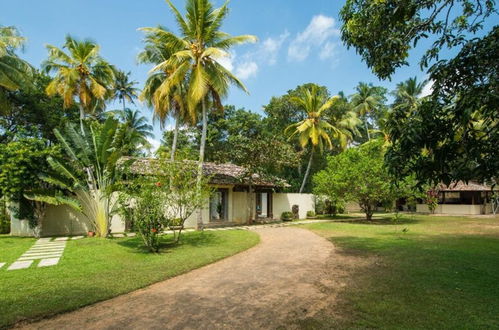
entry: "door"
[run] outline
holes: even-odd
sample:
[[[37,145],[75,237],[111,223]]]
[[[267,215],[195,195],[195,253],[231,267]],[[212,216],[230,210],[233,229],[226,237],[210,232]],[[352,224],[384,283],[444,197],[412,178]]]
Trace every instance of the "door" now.
[[[219,189],[214,192],[210,198],[210,222],[217,221],[228,221],[228,189]]]

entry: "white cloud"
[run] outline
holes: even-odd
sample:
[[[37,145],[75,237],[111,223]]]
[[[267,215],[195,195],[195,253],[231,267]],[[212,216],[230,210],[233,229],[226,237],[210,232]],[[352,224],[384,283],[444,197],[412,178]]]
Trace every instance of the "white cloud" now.
[[[161,141],[153,138],[148,138],[148,141],[151,145],[150,153],[153,154],[158,150],[161,144]]]
[[[270,65],[276,64],[277,60],[278,54],[283,44],[289,36],[289,32],[287,30],[276,38],[269,37],[264,40],[259,50],[258,49],[254,57],[258,57],[262,60],[265,61]]]
[[[228,52],[227,56],[220,57],[216,59],[217,62],[225,68],[230,71],[232,71],[234,68],[234,61],[236,57],[236,53],[234,51],[229,53]]]
[[[422,92],[421,93],[421,97],[424,97],[429,95],[432,94],[433,90],[434,81],[433,80],[429,80],[423,88]]]
[[[319,54],[319,56],[321,60],[325,60],[333,57],[335,53],[336,45],[336,44],[330,41],[329,41],[325,43],[325,44],[322,48]]]
[[[323,47],[320,53],[320,59],[326,59],[332,56],[333,44],[330,40],[333,37],[339,35],[339,30],[335,26],[335,22],[334,18],[322,15],[315,15],[312,19],[309,25],[305,29],[305,30],[297,34],[296,36],[291,42],[288,49],[288,59],[294,61],[303,61],[308,57],[313,48]]]
[[[244,80],[254,76],[256,76],[258,69],[258,65],[256,62],[252,61],[249,61],[238,64],[235,73],[235,75],[239,78]]]

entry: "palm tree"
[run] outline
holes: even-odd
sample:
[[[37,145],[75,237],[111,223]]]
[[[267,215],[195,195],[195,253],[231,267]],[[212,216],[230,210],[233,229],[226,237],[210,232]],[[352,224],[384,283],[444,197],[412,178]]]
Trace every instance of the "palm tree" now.
[[[154,114],[153,119],[159,121],[161,128],[164,128],[168,117],[171,116],[175,119],[175,126],[170,158],[173,162],[175,155],[179,131],[181,123],[196,122],[196,112],[189,112],[185,104],[186,93],[185,82],[181,82],[174,88],[164,91],[164,87],[168,85],[167,79],[174,71],[174,67],[167,70],[161,70],[151,71],[147,80],[140,98],[145,100],[149,107],[154,108]],[[158,25],[158,32],[146,32],[145,43],[145,49],[138,56],[139,63],[145,63],[157,65],[169,59],[173,53],[172,49],[165,48],[162,38],[163,33],[168,31],[163,27]]]
[[[353,94],[351,97],[351,101],[355,111],[361,116],[364,117],[364,121],[365,127],[367,134],[368,140],[370,140],[370,136],[368,124],[368,118],[369,114],[377,109],[380,105],[381,101],[379,96],[376,92],[376,88],[369,84],[361,82],[356,88],[357,93]]]
[[[23,85],[30,82],[33,75],[33,70],[30,64],[18,57],[15,53],[15,51],[23,46],[26,39],[20,35],[15,27],[0,27],[0,88],[8,90],[17,90]]]
[[[118,110],[105,112],[109,116],[117,117],[125,128],[124,149],[122,151],[124,155],[136,155],[138,150],[142,147],[149,147],[150,145],[147,138],[151,138],[154,136],[152,132],[153,128],[152,126],[148,124],[148,120],[143,116],[141,116],[139,111],[127,108],[124,110]]]
[[[425,81],[418,83],[416,77],[407,80],[403,82],[397,84],[396,89],[393,93],[395,97],[394,105],[394,109],[400,109],[409,113],[415,111],[419,106],[421,102],[421,95],[425,86],[427,82]]]
[[[119,176],[119,168],[116,164],[122,155],[125,140],[124,125],[120,125],[116,119],[110,117],[102,124],[95,122],[91,123],[88,128],[84,124],[85,134],[78,132],[72,124],[68,124],[62,132],[55,130],[55,134],[61,145],[65,158],[59,159],[49,157],[47,160],[53,172],[43,174],[42,178],[48,183],[72,194],[68,199],[60,191],[47,194],[34,194],[28,197],[34,200],[55,204],[65,204],[81,212],[94,227],[97,236],[104,237],[108,235],[110,225],[113,200],[110,193]]]
[[[187,0],[185,18],[170,0],[167,0],[177,22],[181,35],[178,36],[170,32],[155,28],[142,28],[143,31],[156,33],[160,36],[165,48],[173,50],[172,56],[156,66],[153,70],[172,71],[166,80],[161,93],[170,96],[170,91],[181,83],[186,82],[187,107],[192,113],[201,107],[202,121],[202,131],[200,145],[198,172],[198,180],[201,180],[205,149],[207,128],[207,105],[209,101],[214,108],[223,109],[221,101],[228,93],[230,83],[247,92],[246,88],[243,83],[216,60],[228,55],[227,51],[232,47],[239,44],[256,41],[256,37],[251,35],[232,36],[219,30],[223,21],[228,15],[228,1],[222,7],[215,9],[209,0]]]
[[[123,105],[123,111],[127,110],[126,109],[126,101],[127,101],[133,104],[135,99],[138,97],[138,93],[139,89],[134,87],[138,83],[135,81],[130,81],[130,72],[125,72],[118,69],[115,73],[115,79],[113,89],[114,97],[121,101]]]
[[[291,132],[290,138],[297,136],[300,145],[304,149],[311,143],[310,156],[305,174],[299,192],[302,193],[305,187],[310,171],[313,160],[314,153],[317,147],[322,154],[325,146],[330,150],[334,147],[331,137],[338,143],[340,148],[345,148],[347,144],[348,140],[352,138],[352,131],[360,123],[354,112],[349,111],[340,119],[335,122],[334,125],[328,122],[324,119],[324,115],[327,110],[331,109],[334,104],[340,100],[340,96],[336,96],[329,98],[319,92],[317,85],[304,90],[301,96],[290,99],[300,106],[307,113],[307,118],[286,128],[285,133]]]
[[[114,80],[114,68],[99,55],[99,46],[94,42],[88,39],[81,41],[74,38],[68,35],[63,47],[68,53],[61,49],[51,45],[47,45],[48,53],[48,59],[43,63],[43,67],[47,73],[56,72],[55,76],[46,89],[47,94],[51,96],[58,94],[64,99],[64,107],[71,107],[77,97],[80,113],[80,124],[81,132],[84,132],[83,121],[86,113],[92,113],[96,109],[102,109],[103,103],[111,94]]]

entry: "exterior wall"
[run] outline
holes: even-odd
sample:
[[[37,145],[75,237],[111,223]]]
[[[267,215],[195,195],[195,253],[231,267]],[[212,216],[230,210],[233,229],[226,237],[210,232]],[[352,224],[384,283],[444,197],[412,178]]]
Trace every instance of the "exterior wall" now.
[[[486,214],[490,212],[490,207],[485,207],[485,210],[483,205],[477,205],[455,204],[439,204],[435,210],[434,214],[442,214],[465,215],[475,215]],[[416,212],[421,213],[430,213],[429,209],[427,204],[416,204]]]
[[[247,205],[248,201],[248,197],[247,199],[248,193],[246,192],[232,192],[233,197],[233,201],[232,206],[233,212],[232,221],[236,223],[241,224],[246,223],[248,219],[248,209]]]
[[[273,213],[275,219],[279,219],[282,213],[282,212],[291,211],[293,205],[299,205],[299,218],[302,219],[306,218],[307,211],[315,211],[314,194],[284,193],[273,193]]]

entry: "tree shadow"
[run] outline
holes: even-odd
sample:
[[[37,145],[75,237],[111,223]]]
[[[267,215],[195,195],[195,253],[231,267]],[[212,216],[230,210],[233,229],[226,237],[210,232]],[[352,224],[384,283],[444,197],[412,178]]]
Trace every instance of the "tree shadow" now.
[[[182,233],[179,242],[175,243],[174,239],[172,234],[162,235],[159,246],[160,246],[160,250],[157,254],[170,253],[176,249],[188,246],[197,248],[217,245],[221,243],[222,238],[212,232],[207,232],[203,231],[201,232],[196,232]],[[150,254],[151,252],[148,248],[144,246],[143,242],[139,235],[135,237],[126,239],[121,239],[117,244],[131,250],[135,253]]]

